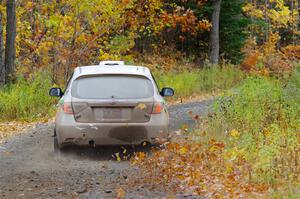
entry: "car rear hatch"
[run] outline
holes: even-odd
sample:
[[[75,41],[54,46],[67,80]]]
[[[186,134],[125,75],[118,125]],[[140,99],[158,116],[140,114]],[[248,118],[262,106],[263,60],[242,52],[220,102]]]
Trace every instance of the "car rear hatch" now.
[[[154,100],[153,96],[154,92],[153,86],[151,81],[145,77],[133,75],[94,75],[92,76],[84,76],[75,80],[72,86],[72,108],[74,113],[74,117],[77,122],[84,123],[139,123],[148,122],[151,117],[151,113],[153,109]]]

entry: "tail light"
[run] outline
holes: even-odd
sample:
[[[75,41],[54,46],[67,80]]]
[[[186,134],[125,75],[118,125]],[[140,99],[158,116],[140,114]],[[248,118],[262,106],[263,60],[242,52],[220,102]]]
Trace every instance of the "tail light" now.
[[[161,103],[155,103],[153,109],[152,114],[159,114],[163,111],[164,107],[165,106]]]
[[[61,109],[62,107],[63,112],[67,114],[75,114],[73,113],[72,104],[71,103],[65,102],[66,103],[62,104]]]

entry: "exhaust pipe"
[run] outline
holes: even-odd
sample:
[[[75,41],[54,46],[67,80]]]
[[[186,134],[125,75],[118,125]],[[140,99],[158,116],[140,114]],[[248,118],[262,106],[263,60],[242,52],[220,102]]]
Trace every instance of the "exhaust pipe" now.
[[[95,148],[96,144],[95,146],[95,141],[94,140],[90,140],[89,143],[90,146]]]

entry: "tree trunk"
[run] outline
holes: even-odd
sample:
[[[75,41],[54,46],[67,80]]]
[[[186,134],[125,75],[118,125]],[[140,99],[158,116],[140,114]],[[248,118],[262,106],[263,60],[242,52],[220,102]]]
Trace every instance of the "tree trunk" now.
[[[7,17],[6,32],[6,36],[5,55],[5,61],[6,77],[6,81],[11,81],[14,75],[15,65],[16,48],[15,48],[16,28],[16,7],[15,0],[7,0]]]
[[[267,24],[265,28],[265,41],[267,42],[269,38],[270,30],[270,21],[268,16],[268,12],[269,6],[268,7],[269,3],[269,0],[265,0],[264,4],[265,3],[264,13],[265,23]]]
[[[2,21],[3,15],[2,11],[0,11],[0,86],[4,85],[5,83],[5,71],[4,58],[3,60],[4,56],[3,39],[3,25]],[[2,5],[2,0],[0,0],[0,5]]]
[[[210,60],[212,64],[218,64],[219,62],[219,53],[220,49],[219,34],[219,26],[221,6],[222,0],[212,0],[213,5],[212,22],[212,29],[210,35],[210,49],[211,47],[210,56]]]

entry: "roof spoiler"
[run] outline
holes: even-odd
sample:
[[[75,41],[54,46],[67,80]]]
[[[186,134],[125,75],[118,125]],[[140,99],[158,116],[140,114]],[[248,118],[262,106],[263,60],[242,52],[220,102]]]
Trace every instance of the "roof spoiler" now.
[[[102,63],[101,61],[99,65],[102,66],[115,66],[124,65],[124,62],[122,61],[102,61]]]

